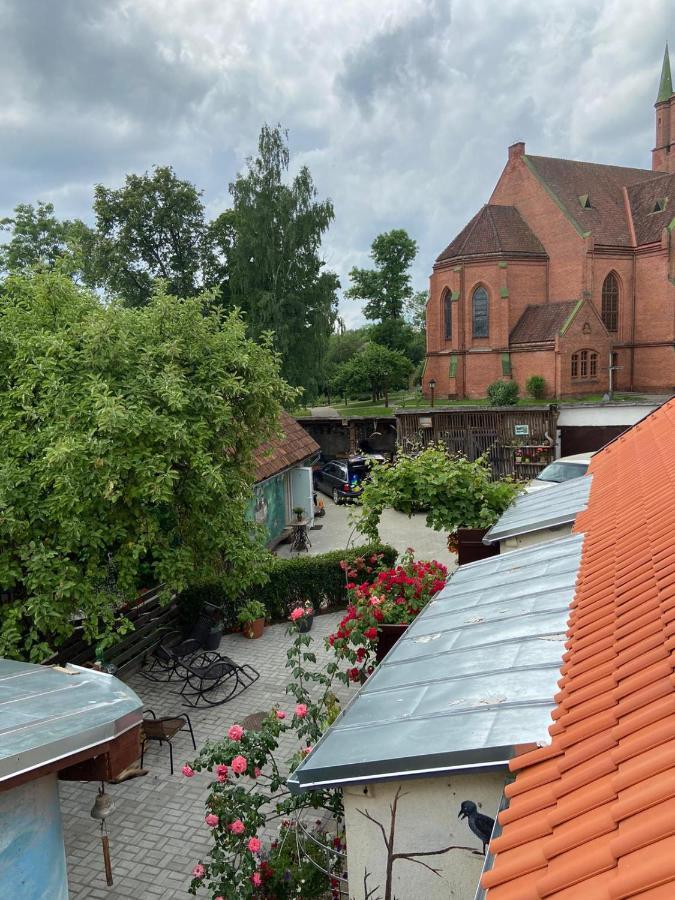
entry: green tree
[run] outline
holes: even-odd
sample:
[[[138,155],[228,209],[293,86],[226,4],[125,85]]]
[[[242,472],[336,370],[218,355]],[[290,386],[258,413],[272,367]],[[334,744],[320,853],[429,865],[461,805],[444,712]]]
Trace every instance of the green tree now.
[[[336,393],[360,393],[367,389],[371,392],[373,401],[384,398],[384,405],[388,407],[388,394],[390,390],[405,386],[409,375],[413,368],[409,359],[398,351],[393,351],[383,346],[370,342],[352,358],[338,367],[335,374],[333,385]]]
[[[126,305],[136,307],[146,304],[152,295],[156,278],[165,280],[170,293],[183,297],[194,296],[205,284],[205,269],[215,281],[221,280],[208,238],[209,234],[200,193],[190,182],[179,179],[170,166],[158,166],[150,173],[127,175],[123,188],[113,189],[98,184],[95,189],[94,210],[96,217],[96,255],[94,281],[113,295],[121,297]]]
[[[383,321],[390,318],[401,318],[406,304],[412,296],[411,278],[409,270],[418,250],[418,244],[402,229],[396,229],[376,236],[372,244],[370,255],[375,265],[374,269],[353,268],[348,275],[352,283],[345,295],[352,299],[365,300],[366,304],[363,311],[366,318],[375,321]]]
[[[373,342],[403,353],[415,367],[425,357],[426,349],[426,341],[424,333],[415,329],[401,318],[391,318],[375,324],[370,327],[370,338]]]
[[[114,302],[107,305],[60,273],[8,277],[0,301],[0,429],[3,451],[0,461],[0,583],[11,599],[0,603],[0,655],[40,660],[71,633],[73,616],[83,615],[86,639],[110,642],[116,604],[133,598],[142,582],[164,583],[166,596],[195,580],[218,576],[232,597],[261,577],[264,547],[246,516],[251,494],[254,449],[273,434],[280,407],[293,394],[279,376],[279,362],[269,347],[246,338],[244,324],[236,312],[226,314],[205,296],[181,301],[159,290],[145,307],[133,309]]]
[[[11,232],[11,239],[0,247],[0,271],[7,273],[12,272],[26,272],[32,269],[52,269],[60,262],[73,259],[69,243],[72,233],[83,224],[58,219],[54,214],[54,208],[52,203],[38,202],[37,207],[30,204],[20,204],[15,207],[13,216],[0,219],[0,229]]]
[[[414,292],[406,304],[405,313],[406,320],[410,325],[414,331],[426,334],[426,309],[429,295],[427,290],[423,290]]]
[[[303,387],[308,398],[314,397],[322,379],[323,362],[336,317],[338,280],[335,274],[323,269],[324,263],[320,256],[321,239],[334,218],[333,204],[328,200],[319,201],[309,169],[302,167],[290,184],[285,183],[290,159],[286,132],[266,125],[261,131],[257,157],[248,160],[248,169],[229,186],[234,203],[222,230],[229,242],[227,272],[229,301],[244,311],[251,335],[257,339],[267,332],[273,333],[273,346],[281,356],[283,376],[292,384]]]

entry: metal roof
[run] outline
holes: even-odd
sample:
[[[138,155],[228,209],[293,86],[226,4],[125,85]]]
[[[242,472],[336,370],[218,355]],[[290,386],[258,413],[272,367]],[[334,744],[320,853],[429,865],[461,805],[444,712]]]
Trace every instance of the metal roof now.
[[[586,509],[590,490],[592,475],[587,475],[518,496],[483,538],[483,543],[489,544],[516,536],[574,522],[577,513]]]
[[[566,626],[580,560],[583,534],[529,547],[460,567],[414,622],[288,781],[293,793],[314,788],[501,766],[516,754],[515,746],[547,742],[565,639]]]
[[[141,700],[127,685],[111,675],[73,665],[62,667],[50,667],[14,661],[0,658],[0,782],[108,741],[128,730],[141,721]]]

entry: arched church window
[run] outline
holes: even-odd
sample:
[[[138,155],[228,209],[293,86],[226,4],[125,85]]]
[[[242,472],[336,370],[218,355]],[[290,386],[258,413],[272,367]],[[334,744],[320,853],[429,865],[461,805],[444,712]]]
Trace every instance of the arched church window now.
[[[473,337],[480,338],[488,337],[489,333],[489,300],[487,290],[483,287],[479,287],[473,293],[472,304]]]
[[[444,336],[446,340],[451,339],[452,335],[452,299],[450,291],[446,291],[443,298],[443,310],[444,332]]]
[[[618,280],[615,273],[611,272],[606,276],[602,288],[601,318],[608,331],[614,333],[618,331],[618,315],[619,289]]]

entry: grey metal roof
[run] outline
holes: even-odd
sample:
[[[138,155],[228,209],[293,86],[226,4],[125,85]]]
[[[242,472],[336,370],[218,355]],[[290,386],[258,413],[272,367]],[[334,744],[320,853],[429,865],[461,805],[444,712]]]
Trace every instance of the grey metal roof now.
[[[128,730],[141,721],[141,700],[128,686],[113,676],[77,666],[49,667],[14,661],[0,658],[0,783],[4,780],[105,742]]]
[[[583,535],[574,535],[460,567],[412,625],[291,777],[288,785],[294,793],[314,788],[446,772],[505,766],[518,745],[547,742],[562,655],[568,616],[580,560]]]
[[[578,512],[586,509],[593,475],[590,474],[532,492],[518,495],[509,507],[483,538],[483,543],[490,544],[507,538],[567,524],[573,522]]]

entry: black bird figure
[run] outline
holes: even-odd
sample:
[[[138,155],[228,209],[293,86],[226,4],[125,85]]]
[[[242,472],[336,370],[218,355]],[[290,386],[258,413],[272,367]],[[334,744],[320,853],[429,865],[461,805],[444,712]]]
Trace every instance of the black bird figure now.
[[[494,825],[494,820],[486,815],[479,813],[476,804],[471,801],[463,801],[457,818],[467,818],[471,831],[483,842],[483,853],[485,856],[486,847],[489,843]]]

